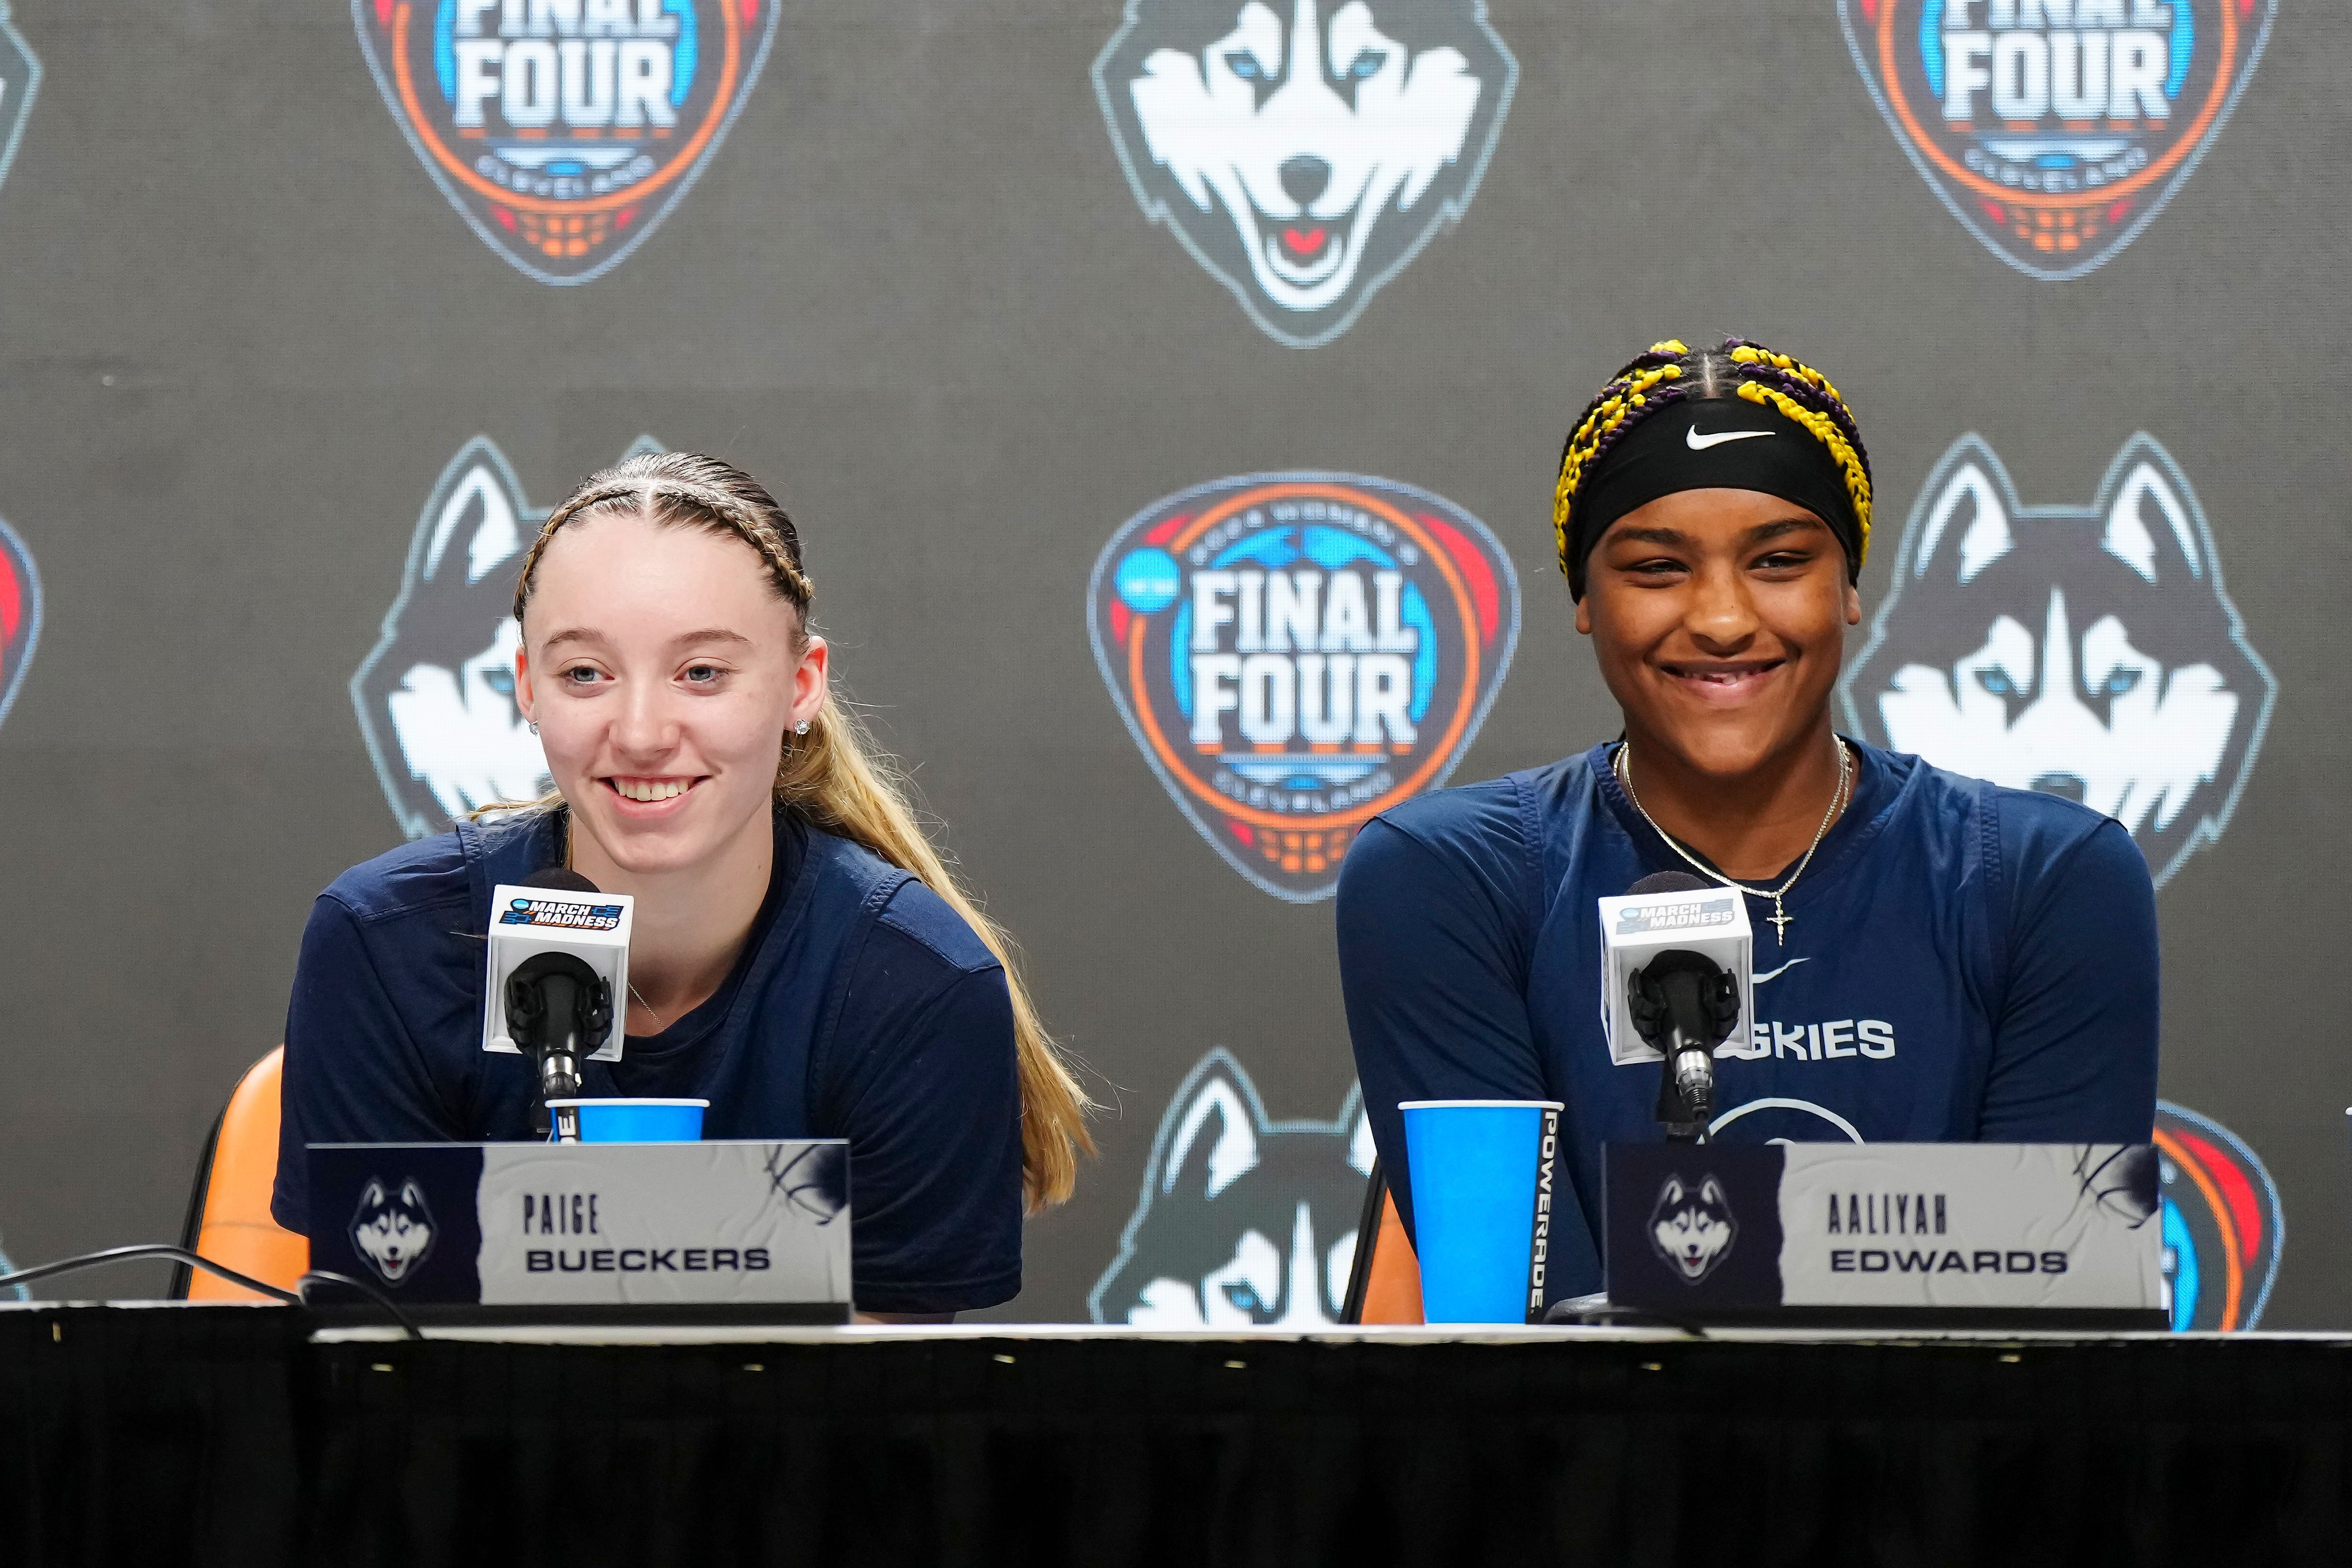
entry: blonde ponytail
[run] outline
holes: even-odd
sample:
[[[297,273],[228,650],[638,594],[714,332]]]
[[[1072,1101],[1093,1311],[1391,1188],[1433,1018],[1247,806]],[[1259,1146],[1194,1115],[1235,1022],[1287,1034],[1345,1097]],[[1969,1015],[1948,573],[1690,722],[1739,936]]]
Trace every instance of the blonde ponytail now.
[[[1014,943],[961,887],[917,820],[902,774],[843,704],[829,693],[805,734],[786,733],[774,785],[775,798],[823,830],[851,840],[920,880],[966,922],[1003,965],[1013,1010],[1021,1106],[1024,1202],[1032,1212],[1063,1203],[1074,1193],[1078,1153],[1095,1152],[1085,1117],[1095,1108],[1043,1023],[1019,970]],[[760,554],[777,595],[794,605],[805,637],[814,588],[803,569],[795,526],[766,489],[749,475],[719,459],[690,453],[645,454],[593,476],[546,520],[526,556],[517,584],[514,613],[520,623],[531,594],[536,567],[551,538],[563,524],[589,512],[630,512],[668,526],[691,526],[744,541]],[[537,804],[552,806],[560,795]]]
[[[920,879],[968,924],[1003,964],[1013,1008],[1021,1100],[1024,1198],[1032,1212],[1066,1201],[1074,1190],[1078,1152],[1094,1152],[1084,1117],[1092,1106],[1045,1026],[1021,975],[1012,939],[961,888],[914,816],[897,769],[877,751],[850,711],[829,694],[805,736],[788,735],[776,784],[777,798],[824,830],[852,840]]]

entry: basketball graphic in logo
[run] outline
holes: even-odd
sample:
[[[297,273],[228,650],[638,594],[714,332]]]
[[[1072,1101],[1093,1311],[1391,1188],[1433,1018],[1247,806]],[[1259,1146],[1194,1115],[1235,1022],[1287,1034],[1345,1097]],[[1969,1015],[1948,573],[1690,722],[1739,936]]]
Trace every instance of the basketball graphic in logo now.
[[[2223,126],[2260,58],[2275,11],[2275,0],[1840,0],[1840,16],[1855,61],[1887,122],[1922,175],[1965,226],[2003,259],[2036,279],[2063,279],[2088,274],[2131,241],[2177,192]]]
[[[1088,593],[1089,630],[1102,674],[1137,742],[1183,813],[1236,870],[1270,894],[1301,903],[1331,895],[1347,847],[1363,821],[1445,779],[1477,731],[1512,658],[1519,612],[1517,578],[1503,549],[1480,521],[1445,500],[1385,479],[1295,472],[1223,479],[1157,502],[1120,527],[1098,559]]]
[[[756,82],[776,29],[776,0],[352,0],[359,38],[388,107],[440,188],[485,243],[530,277],[550,284],[584,283],[618,265],[668,216],[715,153]]]

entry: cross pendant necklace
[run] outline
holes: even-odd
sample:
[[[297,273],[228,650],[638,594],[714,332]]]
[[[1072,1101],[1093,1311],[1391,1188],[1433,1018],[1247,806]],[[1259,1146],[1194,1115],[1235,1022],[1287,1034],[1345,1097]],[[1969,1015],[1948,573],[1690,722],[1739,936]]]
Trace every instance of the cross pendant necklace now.
[[[1785,951],[1788,927],[1794,920],[1784,912],[1783,897],[1801,878],[1850,795],[1853,776],[1853,760],[1846,745],[1832,735],[1839,757],[1839,778],[1831,802],[1809,847],[1786,880],[1777,889],[1757,889],[1737,882],[1697,858],[1655,823],[1634,792],[1630,774],[1629,742],[1621,742],[1611,764],[1620,787],[1648,826],[1671,848],[1696,869],[1719,884],[1752,897],[1771,899],[1776,913],[1765,919],[1775,926],[1778,946]]]

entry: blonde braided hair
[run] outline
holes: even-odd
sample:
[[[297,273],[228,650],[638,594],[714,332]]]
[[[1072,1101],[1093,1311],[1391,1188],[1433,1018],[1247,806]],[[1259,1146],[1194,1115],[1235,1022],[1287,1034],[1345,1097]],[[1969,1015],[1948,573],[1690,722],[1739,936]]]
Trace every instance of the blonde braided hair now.
[[[1064,1202],[1074,1191],[1078,1152],[1095,1151],[1084,1120],[1094,1107],[1045,1027],[1020,973],[1013,942],[964,890],[919,823],[903,773],[874,743],[856,717],[829,692],[805,734],[785,733],[774,784],[774,797],[824,830],[849,838],[919,879],[962,918],[1003,964],[1013,1007],[1021,1100],[1024,1202],[1032,1212]],[[719,459],[693,453],[643,454],[593,476],[547,518],[523,560],[513,608],[519,624],[531,597],[537,567],[550,541],[566,525],[591,514],[635,516],[741,540],[758,553],[778,595],[793,605],[805,637],[814,587],[803,568],[797,530],[785,511],[753,477]],[[562,804],[558,793],[530,805],[550,810]]]

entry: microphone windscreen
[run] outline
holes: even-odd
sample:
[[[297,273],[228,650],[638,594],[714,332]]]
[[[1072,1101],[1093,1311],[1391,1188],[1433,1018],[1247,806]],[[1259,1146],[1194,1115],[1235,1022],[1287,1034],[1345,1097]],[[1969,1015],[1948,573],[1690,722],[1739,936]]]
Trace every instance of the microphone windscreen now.
[[[1707,890],[1715,885],[1691,873],[1679,871],[1664,871],[1647,876],[1635,882],[1628,890],[1628,896],[1635,896],[1672,892]]]
[[[597,895],[602,890],[588,879],[573,870],[562,866],[551,866],[531,873],[514,885]]]

